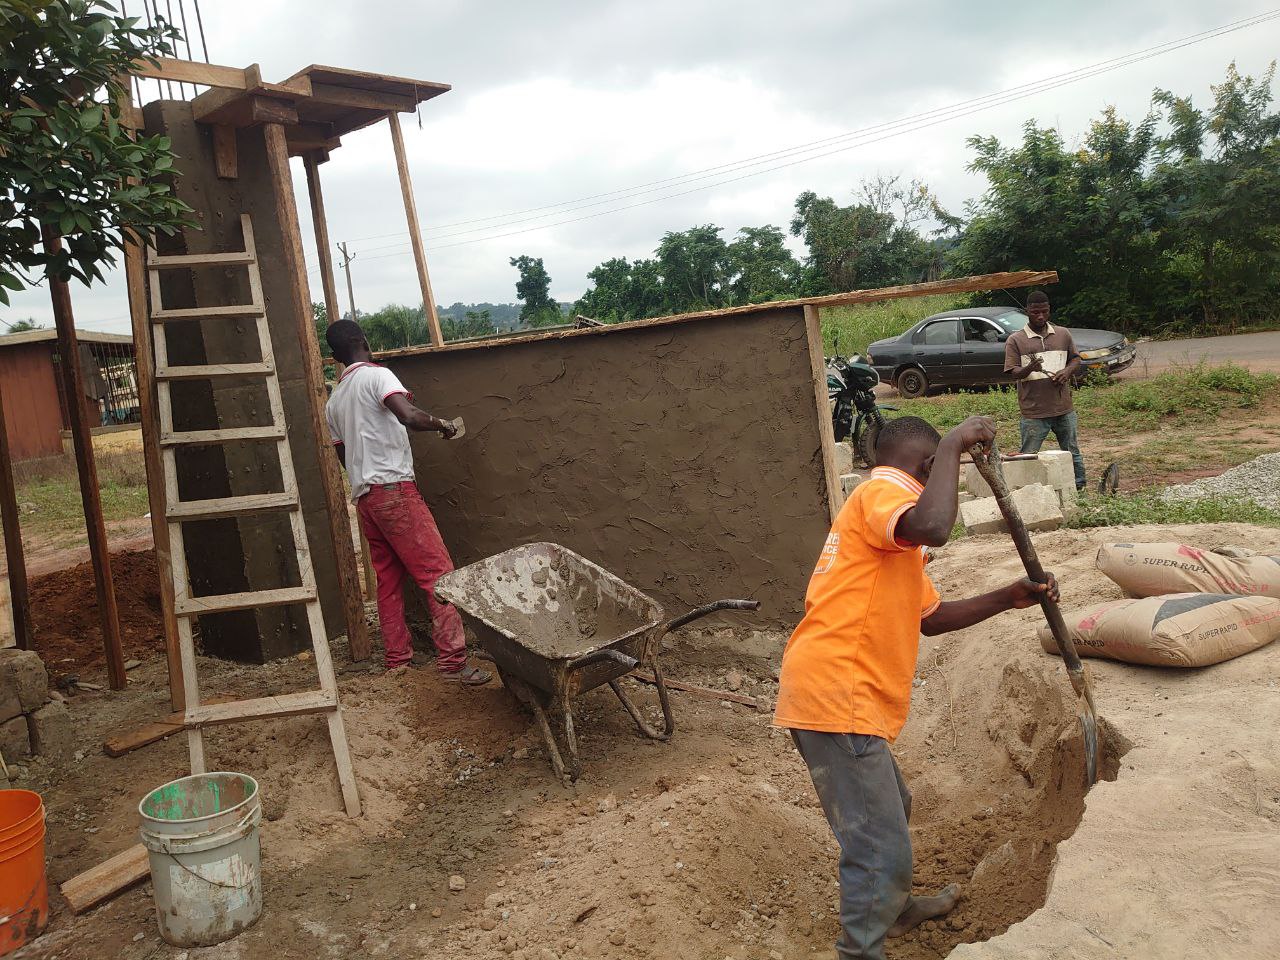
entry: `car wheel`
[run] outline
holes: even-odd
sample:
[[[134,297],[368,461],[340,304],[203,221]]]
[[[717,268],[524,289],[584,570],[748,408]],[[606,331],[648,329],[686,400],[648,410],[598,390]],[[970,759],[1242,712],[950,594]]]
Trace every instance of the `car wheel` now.
[[[923,397],[929,389],[928,379],[924,371],[917,368],[907,368],[897,375],[896,388],[901,395],[906,398],[916,398]]]
[[[874,468],[876,464],[876,445],[883,421],[873,417],[867,421],[862,432],[857,438],[856,451],[860,464],[866,468]]]

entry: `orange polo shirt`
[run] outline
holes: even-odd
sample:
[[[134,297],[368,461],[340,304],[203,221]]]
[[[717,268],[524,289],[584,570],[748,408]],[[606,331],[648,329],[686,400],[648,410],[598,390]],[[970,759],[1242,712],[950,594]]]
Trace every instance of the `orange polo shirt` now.
[[[924,548],[901,542],[895,536],[897,522],[918,500],[924,488],[914,477],[893,467],[876,467],[868,480],[857,488],[841,510],[823,548],[807,591],[804,617],[792,635],[783,654],[778,701],[774,721],[776,726],[825,732],[876,735],[892,742],[903,727],[908,713],[919,643],[921,620],[936,611],[941,599],[924,571]]]

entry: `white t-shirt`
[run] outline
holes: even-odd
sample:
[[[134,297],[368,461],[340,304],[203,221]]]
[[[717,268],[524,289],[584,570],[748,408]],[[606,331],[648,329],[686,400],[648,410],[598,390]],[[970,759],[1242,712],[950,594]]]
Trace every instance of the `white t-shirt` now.
[[[413,464],[407,429],[385,405],[386,398],[396,394],[412,395],[390,370],[371,362],[358,362],[347,367],[326,404],[326,417],[331,439],[334,444],[342,443],[345,448],[345,462],[352,490],[353,501],[364,495],[372,486],[414,480]]]

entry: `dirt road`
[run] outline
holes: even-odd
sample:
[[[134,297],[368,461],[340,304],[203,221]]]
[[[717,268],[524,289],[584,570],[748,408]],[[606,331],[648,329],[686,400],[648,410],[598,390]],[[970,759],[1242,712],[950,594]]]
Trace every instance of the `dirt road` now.
[[[1153,375],[1175,366],[1192,364],[1202,360],[1214,364],[1233,362],[1257,372],[1280,372],[1280,330],[1229,336],[1144,342],[1138,346],[1138,360],[1124,376],[1140,378]]]

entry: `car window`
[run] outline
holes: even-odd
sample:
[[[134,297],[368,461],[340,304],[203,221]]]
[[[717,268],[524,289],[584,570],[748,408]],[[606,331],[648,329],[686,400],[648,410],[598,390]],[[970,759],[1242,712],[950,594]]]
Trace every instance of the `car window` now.
[[[965,342],[999,343],[1002,338],[1002,332],[991,322],[982,318],[971,317],[962,319]]]
[[[953,319],[933,321],[926,325],[917,332],[913,339],[915,343],[927,345],[945,345],[958,344],[960,340],[960,321]]]
[[[1013,333],[1024,328],[1029,320],[1027,316],[1023,311],[1015,310],[1010,312],[1003,314],[996,318],[996,322],[1009,333]]]

